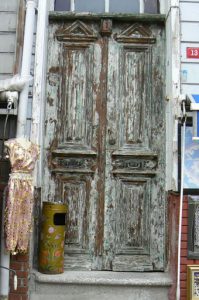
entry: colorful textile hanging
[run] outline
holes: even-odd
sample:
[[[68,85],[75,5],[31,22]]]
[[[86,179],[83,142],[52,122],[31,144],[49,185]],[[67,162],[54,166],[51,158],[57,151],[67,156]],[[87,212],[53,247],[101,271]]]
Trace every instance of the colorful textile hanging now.
[[[28,249],[32,220],[32,215],[34,195],[33,192],[34,192],[32,172],[35,166],[36,161],[39,155],[39,149],[38,145],[32,143],[24,138],[15,138],[17,139],[12,139],[5,142],[5,145],[8,149],[11,165],[11,172],[8,184],[8,192],[6,204],[5,219],[5,248],[13,254],[20,252],[26,253]]]

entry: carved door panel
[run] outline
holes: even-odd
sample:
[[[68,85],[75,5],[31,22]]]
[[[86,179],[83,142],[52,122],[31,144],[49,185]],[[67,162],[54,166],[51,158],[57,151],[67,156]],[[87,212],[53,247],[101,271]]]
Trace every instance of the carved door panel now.
[[[164,189],[165,175],[164,171],[165,159],[165,114],[163,93],[164,79],[164,56],[163,33],[161,28],[156,26],[145,26],[138,24],[129,24],[125,27],[118,23],[113,29],[112,35],[109,39],[108,63],[107,110],[106,147],[105,219],[104,245],[105,265],[107,269],[128,271],[157,270],[163,269],[164,265],[164,210],[165,196]]]
[[[45,161],[43,199],[50,201],[62,201],[68,204],[65,256],[66,268],[128,271],[157,270],[163,269],[164,247],[164,163],[165,151],[164,110],[163,95],[164,65],[163,30],[160,25],[147,25],[96,19],[98,20],[66,20],[62,22],[52,21],[49,27],[46,112],[45,121],[45,144],[44,155]]]

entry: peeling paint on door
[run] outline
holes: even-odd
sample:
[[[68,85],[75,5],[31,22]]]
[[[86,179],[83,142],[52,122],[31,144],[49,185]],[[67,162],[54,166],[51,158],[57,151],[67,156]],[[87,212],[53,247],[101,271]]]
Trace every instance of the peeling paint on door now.
[[[49,27],[49,37],[47,83],[47,94],[45,128],[45,173],[44,200],[62,201],[68,204],[67,227],[65,259],[66,268],[125,271],[142,271],[163,270],[164,266],[165,158],[165,118],[164,95],[164,26],[151,23],[133,22],[110,20],[103,25],[103,20],[71,20],[53,21]]]

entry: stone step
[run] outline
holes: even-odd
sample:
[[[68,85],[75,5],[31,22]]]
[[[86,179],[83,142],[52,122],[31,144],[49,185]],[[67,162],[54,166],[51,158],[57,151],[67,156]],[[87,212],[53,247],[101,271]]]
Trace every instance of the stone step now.
[[[167,273],[153,272],[155,273],[139,273],[119,272],[73,271],[66,271],[62,274],[56,275],[47,275],[34,271],[31,276],[31,283],[30,300],[161,300],[168,300],[168,291],[172,283],[171,279]]]

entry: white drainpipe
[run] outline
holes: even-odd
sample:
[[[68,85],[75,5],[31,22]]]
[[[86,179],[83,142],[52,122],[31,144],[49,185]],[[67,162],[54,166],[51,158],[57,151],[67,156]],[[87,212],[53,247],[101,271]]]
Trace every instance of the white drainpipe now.
[[[26,7],[26,14],[25,27],[24,38],[23,53],[21,71],[21,76],[23,77],[27,77],[27,79],[30,75],[30,72],[32,55],[33,39],[35,24],[35,12],[37,5],[37,1],[35,0],[27,0]],[[29,85],[27,82],[26,84],[20,95],[18,110],[17,131],[17,137],[26,136],[26,127],[27,109],[28,97],[29,89]]]
[[[37,30],[35,52],[34,80],[33,92],[32,111],[31,136],[31,141],[36,144],[40,145],[40,156],[34,170],[34,186],[38,188],[42,186],[43,154],[43,129],[44,124],[43,120],[45,103],[45,93],[46,71],[47,43],[48,25],[48,16],[49,4],[53,5],[52,0],[50,4],[49,0],[39,0],[38,3],[37,28],[40,30]],[[30,268],[32,268],[32,260],[34,253],[34,235],[32,235],[30,245],[30,254],[31,262]],[[52,5],[51,7],[52,11],[54,8]]]
[[[21,71],[21,77],[29,79],[30,75],[31,61],[32,57],[33,37],[35,25],[35,12],[37,5],[37,0],[26,0],[26,14],[25,27],[24,38],[23,51]],[[29,83],[26,83],[23,90],[21,91],[19,101],[18,109],[17,132],[16,136],[18,137],[26,135],[26,128],[27,108],[29,88]],[[5,252],[3,245],[4,243],[4,237],[2,242],[1,240],[1,265],[5,268],[1,269],[0,294],[4,299],[8,299],[9,289],[9,273],[6,269],[10,267],[10,254]]]
[[[48,22],[48,8],[49,0],[39,0],[38,5],[37,28],[40,28],[37,32],[36,41],[35,51],[34,82],[33,90],[32,113],[31,136],[31,141],[39,145],[41,149],[40,153],[40,157],[38,162],[36,165],[34,175],[34,185],[37,187],[41,187],[42,175],[43,166],[42,165],[43,158],[42,157],[43,151],[42,153],[43,143],[43,120],[45,101],[45,93],[46,71],[47,44]]]

